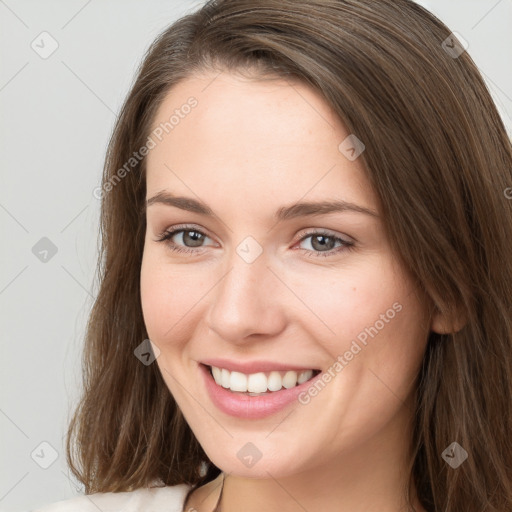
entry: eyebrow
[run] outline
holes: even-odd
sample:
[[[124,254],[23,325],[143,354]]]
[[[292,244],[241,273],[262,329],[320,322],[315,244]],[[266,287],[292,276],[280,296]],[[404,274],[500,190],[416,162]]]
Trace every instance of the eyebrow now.
[[[278,222],[301,217],[322,215],[337,212],[345,212],[349,211],[366,214],[373,217],[378,218],[379,216],[377,212],[371,209],[349,202],[341,200],[328,200],[330,201],[310,202],[301,202],[288,206],[280,207],[274,214],[274,219]],[[189,197],[177,196],[165,191],[163,191],[146,200],[146,207],[156,204],[162,204],[179,208],[188,211],[211,217],[215,216],[213,212],[205,203]]]

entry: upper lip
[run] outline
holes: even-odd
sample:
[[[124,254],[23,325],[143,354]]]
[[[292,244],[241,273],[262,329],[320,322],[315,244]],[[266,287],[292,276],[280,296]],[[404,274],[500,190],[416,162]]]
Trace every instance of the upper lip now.
[[[250,374],[262,372],[279,371],[293,370],[296,371],[303,371],[316,368],[309,366],[300,366],[296,365],[262,360],[248,361],[235,361],[218,358],[213,358],[200,361],[200,363],[209,366],[213,366],[226,369],[230,371],[235,371],[246,374]]]

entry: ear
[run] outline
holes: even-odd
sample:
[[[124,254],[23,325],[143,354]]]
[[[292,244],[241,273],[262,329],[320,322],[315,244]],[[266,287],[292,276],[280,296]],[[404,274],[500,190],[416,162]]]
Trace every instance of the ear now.
[[[431,317],[431,330],[439,334],[448,334],[457,332],[461,330],[466,324],[467,320],[463,314],[459,311],[455,314],[455,318],[450,318],[450,314],[440,312],[436,307]]]

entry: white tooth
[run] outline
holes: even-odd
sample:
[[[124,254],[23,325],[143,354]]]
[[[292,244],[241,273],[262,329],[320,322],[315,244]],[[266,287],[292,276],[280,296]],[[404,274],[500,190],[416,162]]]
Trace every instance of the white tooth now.
[[[307,371],[302,371],[299,375],[297,380],[298,384],[303,384],[301,383],[305,382],[311,378],[313,374],[313,371],[311,370],[305,370]]]
[[[313,370],[303,370],[298,373],[292,370],[287,371],[282,378],[280,372],[276,371],[271,371],[268,376],[263,372],[247,375],[240,372],[231,372],[228,370],[212,366],[211,369],[214,380],[217,384],[236,392],[244,392],[252,394],[252,396],[256,396],[260,394],[265,394],[267,390],[273,392],[281,390],[283,387],[287,389],[291,388],[308,380],[313,376]]]
[[[267,386],[269,391],[279,391],[282,387],[282,379],[280,373],[276,371],[271,371],[267,380]]]
[[[283,386],[288,389],[296,386],[297,380],[297,372],[293,371],[287,371],[282,380]]]
[[[260,372],[261,373],[249,374],[247,381],[247,391],[255,393],[263,393],[267,391],[267,379],[264,373]]]
[[[225,369],[221,369],[221,383],[222,387],[227,388],[231,387],[230,386],[230,373],[229,371]]]
[[[221,385],[222,379],[221,374],[222,376],[222,372],[219,368],[212,366],[211,368],[214,380],[219,385]]]
[[[247,391],[247,376],[241,372],[232,371],[230,375],[230,386],[229,386],[232,391],[245,392]]]

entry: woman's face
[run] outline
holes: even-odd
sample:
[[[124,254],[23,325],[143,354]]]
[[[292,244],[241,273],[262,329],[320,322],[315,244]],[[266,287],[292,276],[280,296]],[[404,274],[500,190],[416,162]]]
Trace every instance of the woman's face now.
[[[168,387],[205,452],[224,471],[251,477],[285,476],[327,464],[342,464],[345,456],[387,450],[396,458],[396,443],[407,444],[404,429],[411,416],[412,393],[430,328],[423,302],[389,246],[375,196],[367,180],[357,145],[318,93],[298,82],[248,80],[226,72],[219,75],[207,74],[185,80],[172,89],[158,111],[147,161],[147,226],[141,274],[142,305],[146,328],[158,355],[156,362]],[[242,389],[244,383],[255,390],[284,387],[256,397],[234,392],[221,385]],[[323,371],[312,380],[302,383],[299,395],[294,381],[307,369]],[[343,202],[358,206],[342,209],[298,204]],[[217,366],[221,384],[216,384],[205,365]],[[172,230],[178,231],[166,241],[156,241]]]

